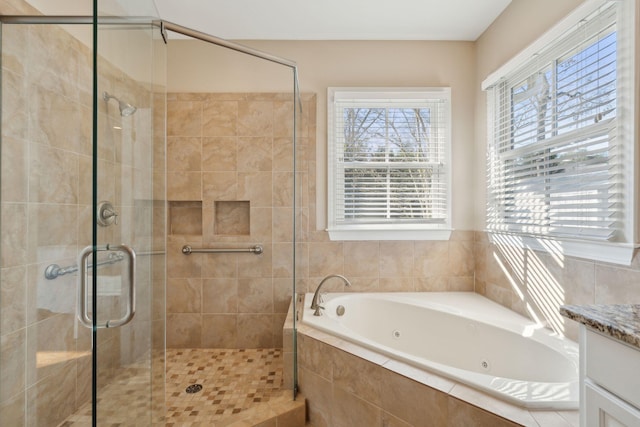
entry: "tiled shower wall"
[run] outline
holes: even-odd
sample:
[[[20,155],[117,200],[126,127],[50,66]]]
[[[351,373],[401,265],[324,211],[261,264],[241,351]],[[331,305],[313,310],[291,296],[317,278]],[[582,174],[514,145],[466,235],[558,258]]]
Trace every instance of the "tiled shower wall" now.
[[[167,347],[243,348],[282,347],[282,329],[293,290],[293,95],[285,93],[174,93],[168,95],[168,164],[169,232],[167,262]],[[182,255],[181,248],[186,243],[194,247],[241,248],[261,244],[265,251],[261,254],[200,254]],[[307,111],[315,102],[315,96],[305,96],[302,107]],[[298,133],[303,142],[310,125],[304,121]]]

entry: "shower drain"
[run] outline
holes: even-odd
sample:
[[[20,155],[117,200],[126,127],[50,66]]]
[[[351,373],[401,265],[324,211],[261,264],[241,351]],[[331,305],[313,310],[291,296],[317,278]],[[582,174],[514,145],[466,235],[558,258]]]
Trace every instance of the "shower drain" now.
[[[192,384],[187,387],[185,391],[190,394],[196,393],[202,390],[203,386],[200,384]]]

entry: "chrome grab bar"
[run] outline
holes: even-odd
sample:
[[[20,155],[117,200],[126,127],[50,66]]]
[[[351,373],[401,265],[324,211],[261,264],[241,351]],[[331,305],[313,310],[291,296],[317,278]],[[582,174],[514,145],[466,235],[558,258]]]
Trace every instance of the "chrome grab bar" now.
[[[78,286],[79,290],[78,301],[78,318],[83,325],[89,328],[93,327],[93,320],[89,315],[87,306],[88,290],[87,274],[88,266],[86,262],[87,258],[95,251],[119,251],[125,254],[122,258],[126,256],[129,258],[129,269],[128,273],[129,285],[128,297],[126,303],[126,311],[124,316],[119,319],[109,320],[105,323],[101,325],[96,324],[95,328],[111,328],[121,326],[131,321],[135,314],[135,282],[136,260],[136,254],[133,248],[125,244],[117,245],[112,245],[108,244],[103,246],[88,246],[83,249],[78,257],[79,273]]]
[[[62,268],[57,264],[50,264],[45,270],[44,274],[46,279],[52,280],[57,278],[57,277],[76,272],[80,268],[76,265],[73,265]],[[98,266],[113,264],[122,261],[126,256],[115,253],[110,253],[107,259],[97,263]],[[165,251],[150,251],[148,252],[140,252],[136,253],[136,256],[147,256],[164,255]],[[91,264],[86,267],[90,269],[94,267]]]
[[[260,245],[256,245],[252,247],[248,248],[199,248],[193,249],[190,245],[186,245],[182,247],[182,253],[186,255],[190,255],[192,253],[253,253],[259,255],[263,253],[263,247]]]
[[[73,273],[79,270],[78,265],[74,265],[62,268],[57,264],[50,264],[45,270],[45,278],[51,280],[55,279],[60,276]],[[119,254],[115,253],[110,253],[107,259],[97,263],[97,266],[107,265],[116,263],[124,259],[124,255]],[[87,265],[87,269],[93,268],[93,265],[89,264],[91,265]]]

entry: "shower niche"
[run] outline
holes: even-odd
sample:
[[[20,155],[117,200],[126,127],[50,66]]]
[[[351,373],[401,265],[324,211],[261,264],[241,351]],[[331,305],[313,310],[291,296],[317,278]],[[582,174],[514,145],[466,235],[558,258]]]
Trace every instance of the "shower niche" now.
[[[169,234],[174,235],[191,235],[200,236],[203,234],[202,219],[202,201],[169,201]]]
[[[207,237],[220,236],[251,236],[250,201],[213,201],[212,236]],[[169,201],[169,235],[203,236],[204,230],[209,228],[203,225],[204,218],[203,211],[203,205],[202,201]]]

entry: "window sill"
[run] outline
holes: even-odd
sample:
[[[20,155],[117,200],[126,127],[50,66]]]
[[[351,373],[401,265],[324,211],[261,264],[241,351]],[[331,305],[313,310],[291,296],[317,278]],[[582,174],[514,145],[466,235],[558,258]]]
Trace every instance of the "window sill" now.
[[[449,240],[452,230],[448,229],[381,229],[377,230],[367,229],[351,229],[347,230],[343,229],[327,229],[331,241],[360,241],[383,240]]]
[[[486,231],[490,242],[499,246],[507,246],[546,252],[554,256],[568,256],[628,266],[631,264],[635,250],[637,245],[625,243],[619,243],[588,241],[551,239],[533,236],[499,233],[490,231]]]

